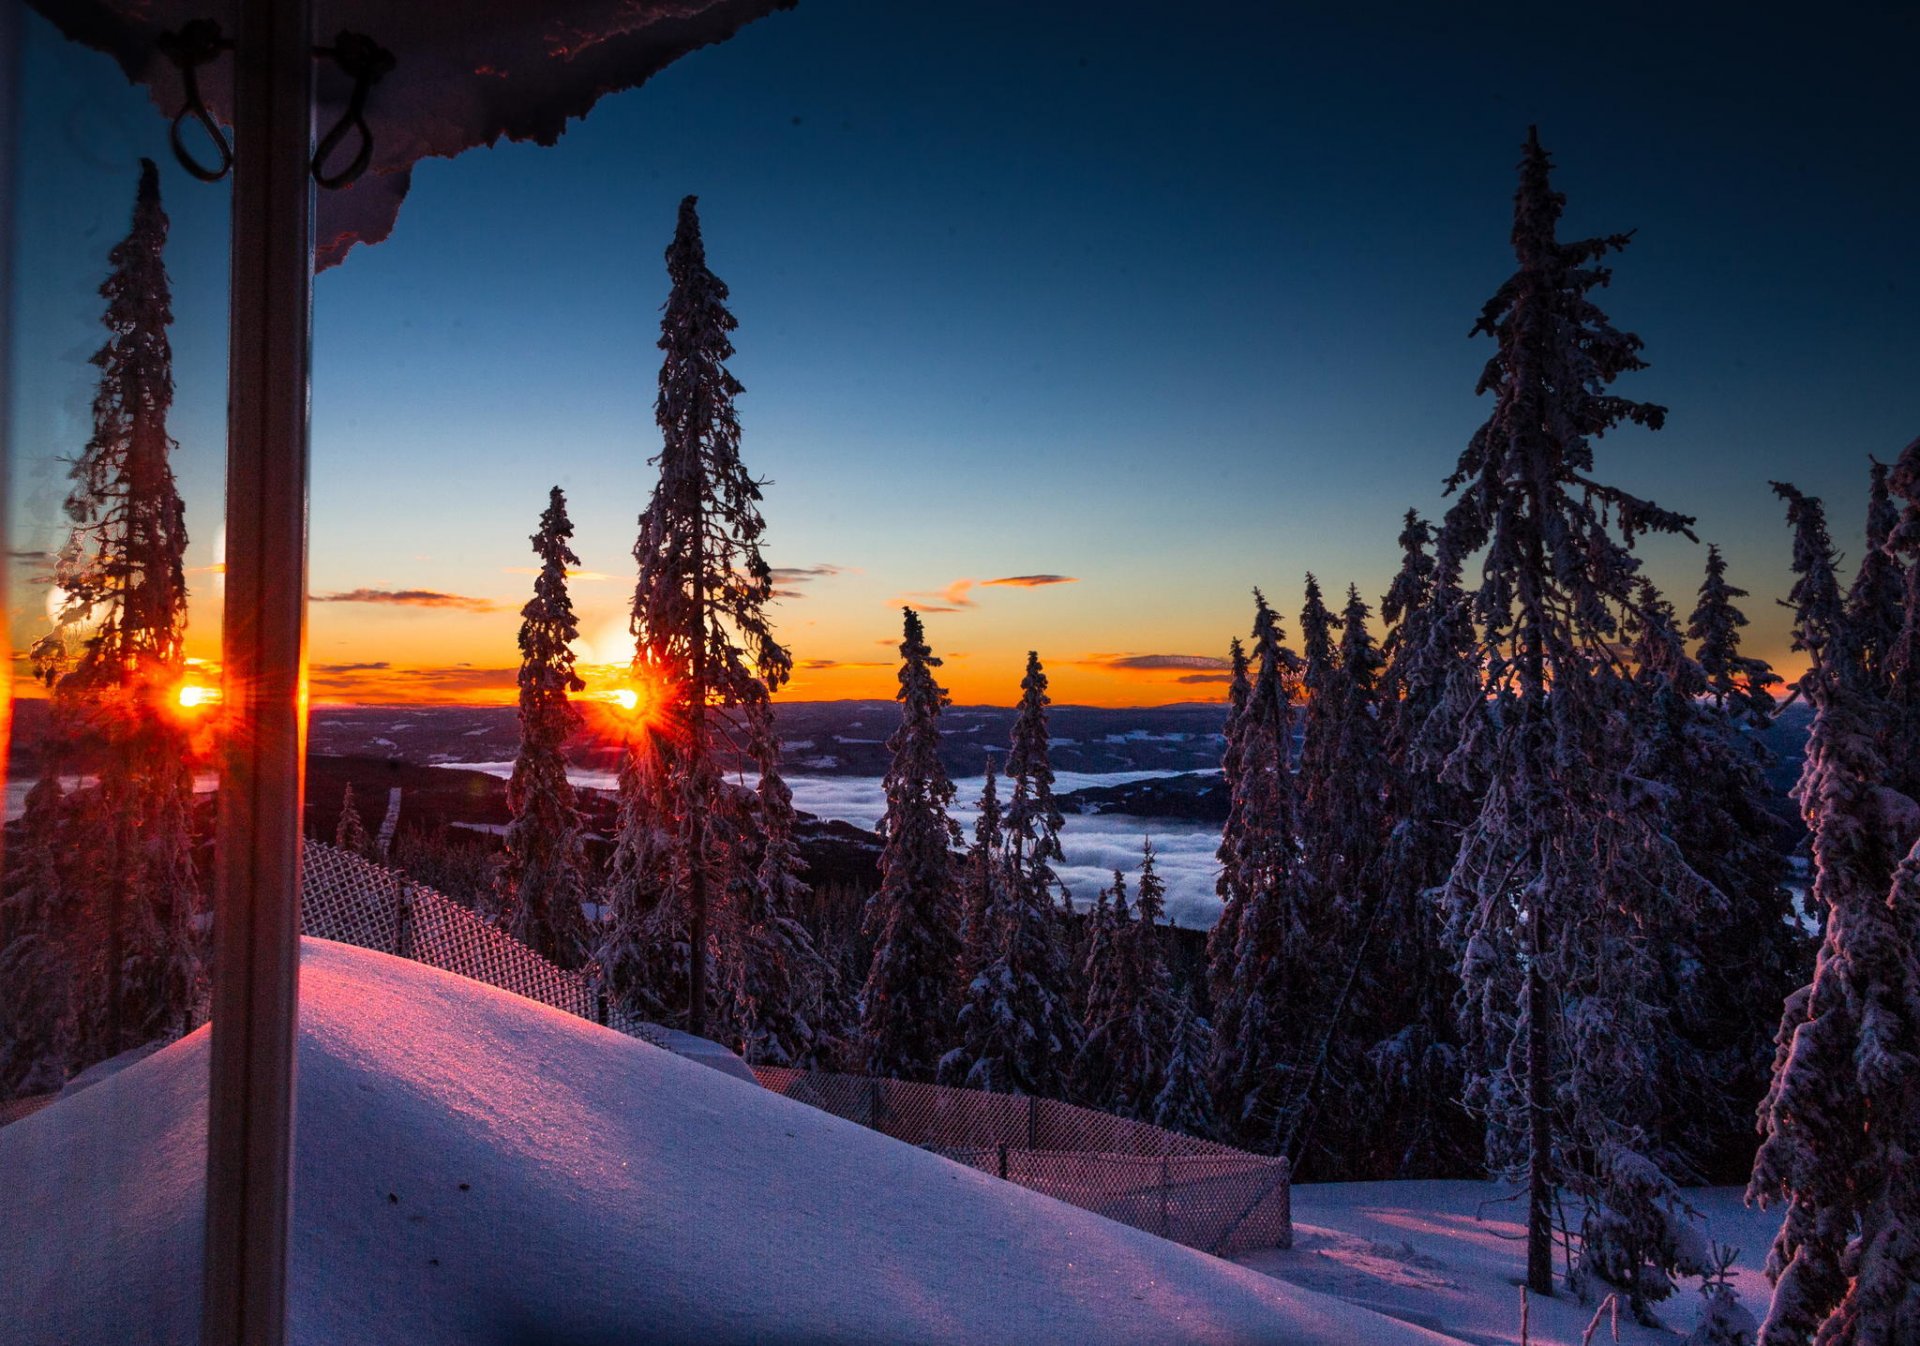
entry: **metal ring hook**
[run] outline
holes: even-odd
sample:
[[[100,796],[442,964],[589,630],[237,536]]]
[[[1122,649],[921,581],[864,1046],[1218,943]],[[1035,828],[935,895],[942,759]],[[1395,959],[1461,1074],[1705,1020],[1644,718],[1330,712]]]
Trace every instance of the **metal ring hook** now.
[[[223,36],[217,20],[199,19],[187,22],[176,32],[161,33],[156,40],[157,49],[181,71],[185,100],[170,125],[170,142],[176,159],[191,176],[208,183],[220,181],[231,171],[234,159],[232,147],[208,110],[200,92],[197,74],[198,66],[215,61],[221,52],[232,49],[234,43]],[[182,139],[181,126],[190,115],[200,123],[220,156],[217,169],[204,166],[190,152]]]
[[[333,191],[348,186],[362,175],[370,162],[374,144],[373,136],[364,114],[368,93],[396,65],[394,56],[365,35],[342,30],[331,47],[314,49],[314,55],[329,58],[354,81],[346,110],[320,141],[311,162],[312,177],[319,186]],[[359,147],[348,165],[337,174],[328,175],[322,166],[351,130],[359,133]]]

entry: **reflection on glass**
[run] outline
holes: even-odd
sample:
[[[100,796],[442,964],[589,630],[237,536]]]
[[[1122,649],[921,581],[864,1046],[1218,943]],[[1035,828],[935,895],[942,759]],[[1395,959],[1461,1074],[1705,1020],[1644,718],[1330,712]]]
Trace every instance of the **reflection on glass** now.
[[[6,837],[0,881],[0,1339],[19,1341],[191,1340],[199,1310],[198,1249],[210,963],[215,766],[221,715],[219,555],[225,457],[227,188],[193,183],[170,159],[164,121],[109,59],[62,41],[42,19],[24,18],[12,262],[7,601],[15,714],[6,760]],[[159,1252],[136,1263],[113,1252],[131,1237]]]

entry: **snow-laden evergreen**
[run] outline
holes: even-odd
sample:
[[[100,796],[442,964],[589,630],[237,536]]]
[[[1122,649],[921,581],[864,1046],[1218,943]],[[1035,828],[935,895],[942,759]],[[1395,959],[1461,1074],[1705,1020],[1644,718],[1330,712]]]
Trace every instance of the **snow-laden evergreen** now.
[[[75,967],[63,932],[73,929],[80,908],[68,879],[72,855],[68,848],[66,799],[57,770],[47,769],[28,791],[18,841],[9,849],[5,892],[0,897],[0,1021],[0,1099],[55,1091],[64,1084],[80,1049]]]
[[[1382,1124],[1377,1144],[1382,1175],[1438,1178],[1469,1170],[1480,1159],[1481,1133],[1460,1104],[1462,1060],[1454,1014],[1457,959],[1444,937],[1441,907],[1435,897],[1451,870],[1460,837],[1475,805],[1468,767],[1474,754],[1460,751],[1461,729],[1483,706],[1474,632],[1456,558],[1435,557],[1433,526],[1409,509],[1399,539],[1403,560],[1380,605],[1387,628],[1379,699],[1382,719],[1381,744],[1387,774],[1389,830],[1384,845],[1376,939],[1393,974],[1383,985],[1382,1025],[1388,1032],[1370,1048],[1371,1083]]]
[[[1075,1084],[1082,1102],[1120,1116],[1151,1121],[1166,1083],[1178,1025],[1178,1009],[1163,948],[1164,882],[1157,873],[1151,840],[1144,842],[1135,905],[1128,910],[1124,875],[1115,872],[1110,921],[1090,962],[1085,1042],[1075,1064]]]
[[[1151,1120],[1154,1125],[1205,1139],[1212,1139],[1217,1131],[1209,1069],[1212,1052],[1212,1035],[1209,1024],[1196,1013],[1191,992],[1178,996],[1162,1088],[1154,1100]]]
[[[1789,999],[1779,1027],[1772,1083],[1761,1110],[1762,1141],[1749,1188],[1750,1199],[1784,1205],[1784,1220],[1765,1265],[1776,1289],[1759,1337],[1764,1346],[1890,1346],[1920,1339],[1920,848],[1915,847],[1916,802],[1881,783],[1888,775],[1879,731],[1894,709],[1880,693],[1861,632],[1850,621],[1821,502],[1779,483],[1793,531],[1795,646],[1812,664],[1795,688],[1815,711],[1796,797],[1812,835],[1812,906],[1825,925],[1812,982]],[[1910,519],[1920,503],[1920,441],[1899,463]],[[1908,602],[1902,625],[1920,624],[1920,610]]]
[[[1769,688],[1779,681],[1764,661],[1742,654],[1739,631],[1747,622],[1718,548],[1712,548],[1686,634],[1697,643],[1691,657],[1666,602],[1647,586],[1633,652],[1638,690],[1647,704],[1637,737],[1634,771],[1664,790],[1667,831],[1692,869],[1725,900],[1703,906],[1663,939],[1677,1032],[1665,1049],[1676,1095],[1691,1101],[1664,1124],[1665,1136],[1691,1174],[1726,1182],[1750,1169],[1754,1144],[1753,1107],[1763,1093],[1780,1004],[1806,976],[1812,951],[1795,918],[1786,855],[1791,840],[1786,825],[1768,808],[1767,751],[1760,737],[1775,712]]]
[[[950,815],[956,790],[939,756],[939,715],[951,702],[933,673],[943,664],[928,645],[920,616],[909,607],[904,613],[898,680],[901,724],[889,740],[890,764],[883,785],[887,809],[881,825],[880,887],[867,904],[863,926],[874,942],[873,956],[861,998],[861,1074],[930,1082],[948,1044],[957,1009],[955,972],[960,962],[961,897],[953,852],[962,842],[961,831]],[[991,853],[991,840],[982,843],[982,855]]]
[[[350,780],[344,787],[333,840],[334,847],[366,859],[378,859],[373,840],[361,816]]]
[[[1673,1269],[1659,1235],[1659,1139],[1647,1124],[1665,1113],[1660,1058],[1671,1027],[1652,930],[1672,929],[1713,895],[1663,834],[1659,798],[1628,771],[1635,701],[1614,653],[1624,617],[1635,609],[1638,565],[1630,546],[1643,533],[1686,533],[1691,521],[1597,479],[1592,441],[1626,422],[1658,429],[1665,410],[1608,391],[1617,376],[1644,367],[1638,338],[1615,329],[1590,296],[1611,277],[1602,259],[1627,244],[1624,234],[1567,243],[1556,236],[1565,198],[1551,187],[1549,155],[1531,134],[1521,160],[1512,236],[1518,267],[1485,306],[1473,330],[1497,342],[1477,387],[1496,401],[1446,484],[1456,498],[1445,519],[1443,549],[1451,557],[1479,556],[1479,587],[1472,597],[1495,729],[1485,741],[1487,788],[1447,884],[1453,936],[1462,952],[1463,1026],[1469,1044],[1468,1101],[1486,1116],[1493,1167],[1528,1172],[1528,1284],[1535,1293],[1552,1293],[1553,1188],[1563,1183],[1627,1240],[1617,1257],[1592,1240],[1582,1249],[1589,1268],[1633,1266],[1625,1287],[1642,1314]],[[1481,739],[1478,714],[1462,734]]]
[[[986,754],[984,782],[976,816],[973,841],[964,858],[961,879],[960,918],[961,952],[955,994],[962,994],[992,956],[992,934],[986,913],[996,905],[995,890],[1002,877],[1000,858],[1002,815],[998,797],[996,757],[990,752]]]
[[[110,273],[101,287],[108,338],[90,360],[101,372],[92,405],[93,433],[70,467],[71,487],[63,506],[72,528],[56,560],[53,583],[65,599],[52,631],[33,647],[34,672],[52,689],[50,763],[76,748],[98,764],[97,785],[35,814],[30,826],[57,822],[70,860],[63,882],[71,902],[26,898],[16,919],[42,919],[63,906],[66,926],[26,936],[63,946],[75,997],[76,1067],[115,1055],[187,1026],[203,959],[194,921],[201,891],[192,853],[190,734],[175,697],[186,668],[183,645],[187,613],[185,513],[171,463],[171,292],[163,255],[169,230],[154,163],[142,159],[131,230],[109,253]]]
[[[1414,1007],[1407,999],[1402,957],[1425,932],[1404,929],[1384,902],[1383,856],[1389,835],[1390,769],[1385,747],[1381,681],[1384,660],[1370,629],[1371,610],[1352,585],[1336,627],[1341,635],[1317,690],[1310,692],[1300,774],[1302,856],[1324,955],[1318,972],[1323,986],[1286,1150],[1301,1168],[1323,1178],[1367,1176],[1397,1166],[1402,1146],[1392,1090],[1380,1088],[1375,1061],[1380,1052],[1392,1053]]]
[[[849,1033],[849,1011],[836,966],[821,953],[797,913],[811,890],[802,877],[804,865],[793,837],[794,815],[791,791],[782,777],[771,706],[762,700],[746,707],[750,754],[760,768],[753,813],[733,813],[734,843],[749,861],[757,848],[757,864],[739,863],[731,868],[736,887],[722,916],[718,961],[725,972],[724,1030],[728,1040],[748,1063],[815,1069],[834,1069]]]
[[[1861,562],[1846,597],[1846,617],[1857,642],[1864,671],[1883,694],[1890,690],[1891,667],[1904,623],[1905,578],[1901,564],[1888,545],[1900,517],[1889,486],[1890,467],[1875,460],[1871,462],[1868,509],[1865,524],[1865,544]]]
[[[982,952],[988,955],[966,989],[959,1017],[960,1041],[939,1063],[939,1081],[973,1088],[1057,1098],[1068,1094],[1071,1065],[1081,1040],[1070,1002],[1072,972],[1061,944],[1059,912],[1052,895],[1058,885],[1051,863],[1062,856],[1058,835],[1064,820],[1055,802],[1046,715],[1048,681],[1036,653],[1029,652],[1006,768],[1010,791],[1004,815],[1003,837],[987,907],[979,916]]]
[[[520,743],[506,796],[511,818],[505,838],[505,858],[496,887],[501,923],[513,936],[563,967],[577,967],[584,959],[590,939],[582,905],[588,887],[582,837],[582,823],[567,772],[566,744],[583,722],[571,695],[584,690],[571,645],[580,634],[567,583],[568,570],[580,564],[569,544],[573,531],[562,489],[555,485],[530,545],[541,562],[532,597],[523,607],[518,641],[521,657],[518,685]]]
[[[619,832],[608,891],[609,927],[598,956],[612,994],[636,1012],[661,1013],[699,1033],[712,1003],[709,909],[716,899],[744,891],[742,845],[729,843],[728,832],[748,837],[756,824],[738,819],[749,802],[724,786],[717,754],[723,739],[737,744],[748,732],[742,722],[784,683],[791,670],[791,654],[776,640],[766,611],[774,586],[762,550],[761,489],[742,462],[735,399],[743,389],[724,363],[734,354],[727,286],[707,267],[694,196],[681,201],[676,232],[665,256],[672,286],[662,316],[656,420],[663,437],[658,483],[642,516],[634,554],[640,570],[630,618],[637,645],[633,673],[651,707],[650,721],[631,736],[620,774]]]
[[[1287,1109],[1297,1089],[1296,1063],[1285,1050],[1287,1033],[1298,1031],[1287,1017],[1297,988],[1290,979],[1304,938],[1295,820],[1296,805],[1291,753],[1299,660],[1283,643],[1279,618],[1256,589],[1251,657],[1252,678],[1228,748],[1234,787],[1221,847],[1226,905],[1209,941],[1209,983],[1214,1009],[1214,1043],[1210,1074],[1220,1123],[1228,1138],[1248,1148],[1270,1150],[1283,1138]]]

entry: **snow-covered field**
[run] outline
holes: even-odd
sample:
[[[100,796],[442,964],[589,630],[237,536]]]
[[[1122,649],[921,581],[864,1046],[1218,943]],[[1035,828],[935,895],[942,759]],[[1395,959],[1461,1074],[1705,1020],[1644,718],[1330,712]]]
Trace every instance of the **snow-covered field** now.
[[[309,1346],[690,1342],[1055,1343],[1292,1343],[1298,1346],[1430,1346],[1447,1338],[1129,1229],[931,1155],[652,1047],[476,982],[365,950],[311,940],[304,942],[297,1167],[289,1295],[294,1342]],[[13,1345],[193,1341],[203,1197],[206,1037],[203,1030],[0,1132],[0,1336]]]
[[[1219,826],[1116,814],[1068,814],[1061,838],[1066,862],[1055,867],[1077,903],[1090,904],[1099,889],[1110,884],[1115,867],[1128,873],[1131,893],[1144,838],[1152,838],[1157,854],[1156,868],[1167,884],[1167,918],[1176,924],[1199,929],[1212,928],[1221,907],[1214,890]],[[880,777],[796,775],[787,778],[799,810],[871,830],[885,811]],[[1136,782],[1166,775],[1158,770],[1096,773],[1059,772],[1055,793]],[[957,778],[955,816],[970,838],[985,777]],[[611,790],[617,785],[612,771],[571,771],[570,780],[584,788]],[[511,776],[512,762],[463,763],[463,766],[505,778]]]
[[[1442,1333],[1445,1339],[1484,1346],[1520,1342],[1520,1283],[1524,1275],[1524,1207],[1508,1199],[1514,1189],[1480,1181],[1305,1184],[1294,1189],[1295,1247],[1246,1253],[1239,1262],[1291,1283]],[[1706,1236],[1742,1251],[1733,1279],[1743,1304],[1756,1320],[1763,1316],[1770,1289],[1759,1269],[1780,1222],[1779,1214],[1746,1209],[1737,1188],[1687,1190],[1683,1196],[1706,1220]],[[1690,1280],[1656,1311],[1668,1330],[1643,1329],[1621,1306],[1619,1340],[1626,1346],[1677,1346],[1699,1316],[1698,1280]],[[1578,1346],[1599,1305],[1582,1305],[1563,1291],[1560,1299],[1531,1302],[1530,1340],[1537,1346]],[[1609,1320],[1592,1336],[1595,1344],[1613,1342]]]

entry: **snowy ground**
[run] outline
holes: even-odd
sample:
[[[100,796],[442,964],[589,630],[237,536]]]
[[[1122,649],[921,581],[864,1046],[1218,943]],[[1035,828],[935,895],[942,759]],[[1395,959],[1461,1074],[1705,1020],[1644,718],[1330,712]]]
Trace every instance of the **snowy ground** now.
[[[304,946],[297,1162],[290,1290],[292,1340],[305,1346],[791,1342],[956,1343],[1293,1343],[1297,1346],[1434,1346],[1447,1338],[1146,1235],[965,1168],[581,1020],[454,975],[361,949],[309,940]],[[0,1337],[11,1344],[190,1341],[196,1336],[207,1057],[203,1030],[0,1132]]]
[[[1482,1182],[1411,1182],[1395,1183],[1309,1184],[1294,1188],[1295,1247],[1245,1254],[1238,1262],[1287,1282],[1430,1329],[1450,1340],[1482,1346],[1520,1342],[1519,1284],[1524,1274],[1524,1208],[1505,1198],[1513,1189]],[[1743,1208],[1738,1189],[1705,1189],[1685,1192],[1688,1202],[1706,1216],[1709,1237],[1742,1250],[1734,1279],[1745,1308],[1757,1319],[1764,1315],[1769,1289],[1760,1270],[1780,1216]],[[1530,1339],[1537,1346],[1578,1346],[1597,1306],[1583,1306],[1563,1293],[1559,1300],[1532,1302]],[[1637,1346],[1673,1345],[1695,1325],[1700,1299],[1695,1280],[1656,1309],[1669,1332],[1636,1326],[1622,1308],[1619,1341]],[[1592,1341],[1611,1343],[1610,1325],[1603,1323]]]
[[[1221,908],[1214,889],[1220,831],[1219,825],[1115,814],[1068,815],[1061,837],[1066,861],[1055,868],[1078,904],[1091,904],[1098,890],[1110,884],[1114,868],[1128,873],[1130,894],[1140,865],[1142,840],[1151,836],[1157,852],[1156,870],[1167,884],[1167,916],[1173,923],[1201,930],[1212,928]],[[787,777],[797,808],[822,818],[844,822],[872,830],[886,810],[880,777],[798,775]],[[1157,778],[1167,774],[1158,770],[1096,773],[1060,772],[1055,781],[1056,794]],[[955,816],[970,840],[984,777],[957,778]],[[569,771],[576,786],[612,791],[616,784],[612,771]],[[511,776],[512,762],[461,764],[503,778]],[[1000,786],[1003,805],[1007,786]]]

